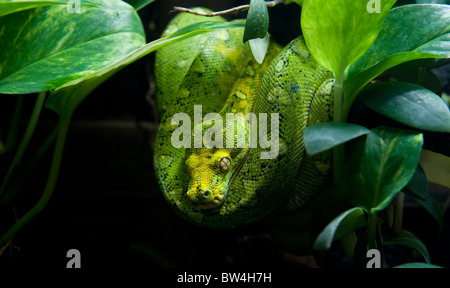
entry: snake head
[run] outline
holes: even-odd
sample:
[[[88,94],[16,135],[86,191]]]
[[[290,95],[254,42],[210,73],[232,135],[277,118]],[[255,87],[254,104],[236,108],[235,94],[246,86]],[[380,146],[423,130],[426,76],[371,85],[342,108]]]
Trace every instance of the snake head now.
[[[222,204],[226,197],[231,180],[237,166],[230,153],[227,149],[202,148],[197,151],[199,153],[193,153],[186,159],[186,167],[190,177],[190,180],[188,186],[187,197],[201,209],[206,209],[218,207]]]

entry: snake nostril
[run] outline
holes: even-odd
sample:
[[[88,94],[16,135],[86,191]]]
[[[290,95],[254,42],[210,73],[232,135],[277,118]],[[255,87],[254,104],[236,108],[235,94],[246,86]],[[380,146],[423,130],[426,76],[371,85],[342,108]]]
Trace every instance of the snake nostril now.
[[[208,189],[204,190],[201,194],[203,203],[204,202],[207,202],[211,200],[213,196],[213,193],[209,190]]]

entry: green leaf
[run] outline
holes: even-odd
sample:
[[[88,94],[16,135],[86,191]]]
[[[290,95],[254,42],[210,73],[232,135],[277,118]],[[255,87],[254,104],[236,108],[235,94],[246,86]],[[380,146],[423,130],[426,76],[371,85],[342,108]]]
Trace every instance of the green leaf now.
[[[429,268],[445,268],[443,267],[427,263],[417,262],[413,262],[411,263],[407,263],[395,266],[393,268]]]
[[[66,83],[90,74],[104,67],[109,65],[145,44],[145,34],[140,20],[134,9],[126,3],[116,0],[108,0],[102,4],[119,13],[120,17],[108,13],[103,10],[87,7],[83,13],[68,13],[65,6],[59,5],[28,10],[5,16],[0,18],[0,27],[4,27],[2,39],[0,43],[0,92],[11,94],[25,94],[54,89]]]
[[[356,207],[348,210],[342,213],[330,222],[322,231],[316,239],[313,246],[314,250],[326,250],[330,248],[333,241],[338,239],[353,231],[366,225],[366,219],[363,211],[360,207]]]
[[[445,57],[450,57],[450,52],[448,39],[450,31],[450,6],[446,5],[430,4],[425,4],[421,5],[407,5],[392,9],[386,19],[377,39],[366,53],[356,62],[349,67],[346,78],[350,78],[380,63],[395,54],[410,51],[436,54]],[[406,62],[413,59],[408,59],[405,57]]]
[[[385,0],[379,6],[379,13],[373,13],[369,6],[370,1],[364,0],[355,0],[351,1],[345,0],[305,0],[302,7],[301,27],[307,45],[314,58],[321,64],[334,72],[336,77],[342,76],[347,66],[353,63],[365,53],[375,40],[390,9],[396,1],[394,0]]]
[[[362,135],[368,134],[371,131],[362,126],[354,124],[337,122],[324,122],[311,125],[306,128],[304,132],[304,143],[306,151],[310,156],[314,155],[332,148]]]
[[[409,247],[416,250],[418,252],[422,255],[427,263],[431,263],[430,257],[428,251],[426,247],[415,235],[410,232],[405,230],[401,230],[400,232],[396,233],[393,237],[385,239],[383,243],[383,245],[401,245]]]
[[[154,2],[156,0],[125,0],[125,2],[126,2],[132,6],[137,10],[139,10],[148,5]]]
[[[117,60],[113,63],[103,67],[99,70],[67,83],[59,87],[50,94],[46,102],[46,107],[55,111],[59,114],[64,114],[69,113],[91,92],[102,83],[121,69],[160,48],[173,43],[204,33],[218,29],[239,28],[243,28],[243,24],[239,22],[213,22],[207,21],[193,24],[183,28],[170,35],[151,42],[126,55],[122,58]]]
[[[45,0],[36,1],[30,0],[25,1],[21,0],[4,0],[0,2],[0,17],[17,12],[29,9],[53,5],[64,5],[68,13],[71,8],[67,9],[68,5],[73,5],[71,4],[75,2],[72,0],[61,1]],[[91,7],[95,7],[100,8],[111,13],[113,13],[119,16],[115,11],[102,4],[102,2],[81,0],[78,0],[77,5],[80,5],[80,9],[82,6]],[[82,13],[82,11],[79,12]]]
[[[250,0],[250,7],[247,16],[246,24],[244,32],[243,41],[245,42],[251,39],[260,38],[265,38],[268,32],[269,20],[268,10],[266,4],[264,0]]]
[[[363,208],[370,212],[372,210],[377,211],[385,209],[397,193],[406,186],[412,177],[418,164],[423,142],[423,138],[422,134],[400,129],[381,126],[373,129],[368,135],[366,141],[360,141],[349,168],[349,180],[353,188],[352,192],[355,205]]]
[[[438,132],[445,132],[450,133],[450,111],[444,100],[424,87],[413,84],[400,82],[380,82],[368,86],[361,91],[360,99],[369,107],[375,111],[406,125],[423,130]]]

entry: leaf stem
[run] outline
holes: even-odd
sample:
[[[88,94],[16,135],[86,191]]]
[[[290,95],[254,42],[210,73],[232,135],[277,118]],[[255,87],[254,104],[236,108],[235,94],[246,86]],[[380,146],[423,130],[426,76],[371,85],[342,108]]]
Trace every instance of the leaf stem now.
[[[62,116],[60,120],[60,128],[57,137],[50,170],[48,179],[42,195],[38,203],[34,206],[13,225],[6,233],[1,236],[0,241],[0,247],[2,247],[27,223],[32,219],[40,212],[45,208],[51,197],[55,187],[58,177],[65,141],[67,133],[70,123],[72,113],[71,112]]]
[[[425,67],[421,67],[420,66],[419,71],[417,78],[416,84],[421,85],[419,86],[424,86],[425,79],[427,70]]]
[[[0,203],[8,203],[15,194],[18,189],[25,183],[27,178],[31,173],[34,168],[41,159],[50,148],[54,142],[59,132],[60,123],[53,129],[53,130],[49,137],[47,137],[46,141],[41,145],[30,163],[28,163],[24,171],[20,173],[20,175],[15,181],[14,185],[10,188],[6,189],[0,199]]]
[[[344,179],[343,175],[345,170],[344,152],[345,152],[343,144],[336,146],[333,150],[333,181],[334,185],[338,185]],[[340,75],[337,75],[335,84],[334,89],[334,109],[333,122],[342,122],[346,120],[342,118],[343,100],[343,73],[340,73]]]
[[[39,93],[37,97],[35,105],[30,119],[22,140],[14,157],[11,163],[7,173],[4,179],[0,188],[0,199],[4,191],[6,186],[9,181],[9,179],[16,166],[20,163],[35,130],[45,99],[46,95],[46,91]],[[18,123],[12,126],[11,124],[11,129],[18,130]],[[17,131],[13,132],[17,134]],[[9,141],[10,136],[7,140]]]

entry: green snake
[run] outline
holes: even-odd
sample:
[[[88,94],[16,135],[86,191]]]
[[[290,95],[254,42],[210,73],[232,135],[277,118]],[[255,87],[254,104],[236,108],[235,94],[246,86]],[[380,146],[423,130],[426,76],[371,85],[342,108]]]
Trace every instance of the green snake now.
[[[331,155],[323,153],[313,157],[307,157],[303,143],[303,132],[308,125],[332,120],[333,94],[334,79],[332,73],[318,64],[310,54],[302,37],[297,38],[283,48],[272,41],[262,65],[256,62],[247,44],[243,43],[243,27],[213,31],[172,44],[157,50],[155,63],[156,99],[161,121],[156,136],[154,148],[154,167],[159,185],[166,200],[181,217],[195,224],[215,228],[227,228],[240,226],[260,220],[271,215],[285,215],[299,210],[321,189],[327,180],[331,163]],[[162,36],[168,35],[192,23],[204,21],[203,17],[181,12],[169,23]],[[211,21],[226,21],[220,17],[212,17]],[[229,121],[226,115],[235,115]]]

